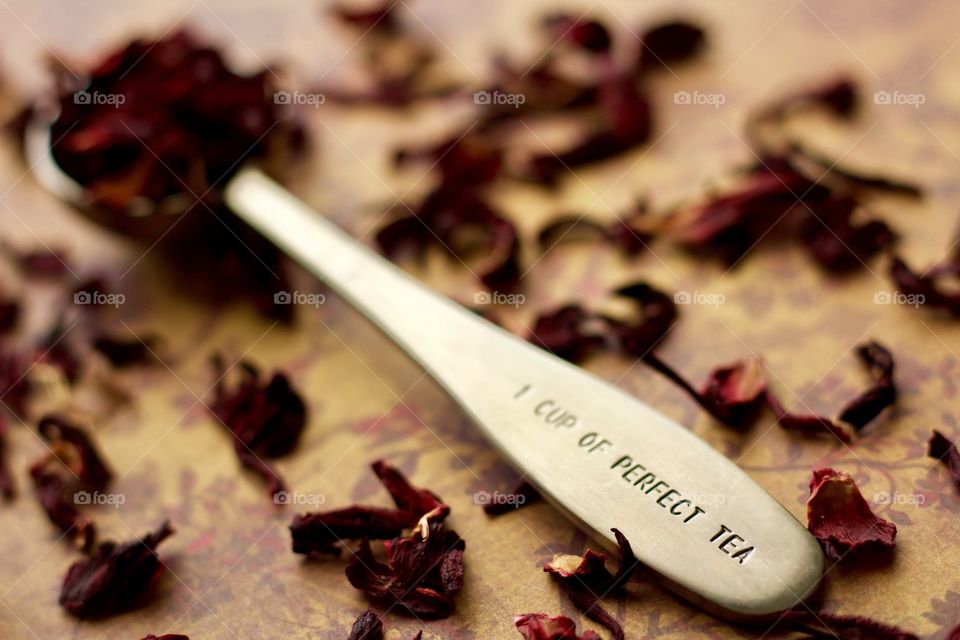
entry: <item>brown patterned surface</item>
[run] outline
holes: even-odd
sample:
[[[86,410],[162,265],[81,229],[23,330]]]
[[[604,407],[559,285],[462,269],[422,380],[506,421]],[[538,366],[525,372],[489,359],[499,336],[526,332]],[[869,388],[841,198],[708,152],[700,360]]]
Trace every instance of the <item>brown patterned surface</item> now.
[[[161,333],[167,340],[163,365],[120,378],[136,399],[96,423],[97,437],[119,476],[113,488],[127,497],[122,509],[93,509],[105,537],[127,539],[170,517],[179,531],[163,548],[171,568],[152,607],[98,623],[76,623],[55,606],[61,575],[77,555],[58,539],[31,495],[23,473],[43,448],[25,427],[13,429],[10,439],[21,497],[0,509],[0,638],[139,638],[147,633],[180,632],[198,638],[343,638],[366,602],[344,580],[341,561],[307,563],[290,553],[286,525],[293,512],[273,509],[255,478],[239,471],[228,439],[205,414],[211,379],[205,356],[214,349],[289,370],[308,397],[312,417],[298,452],[278,464],[293,491],[325,495],[327,507],[387,500],[366,465],[384,457],[445,498],[454,507],[450,523],[467,539],[467,581],[456,616],[423,625],[426,638],[516,638],[511,616],[524,611],[574,614],[539,567],[557,550],[580,551],[586,539],[545,504],[491,521],[471,502],[474,491],[510,488],[512,473],[430,379],[333,295],[319,310],[301,308],[295,328],[272,325],[242,306],[224,312],[181,297],[154,255],[123,243],[82,221],[37,188],[7,144],[0,153],[0,229],[13,244],[70,246],[85,271],[105,270],[118,279],[128,301],[109,319],[120,330]],[[734,271],[688,259],[663,245],[631,262],[596,247],[567,246],[545,256],[527,255],[526,304],[503,315],[519,331],[539,311],[571,298],[599,301],[611,286],[642,277],[667,289],[723,294],[723,306],[689,306],[661,353],[699,380],[716,364],[756,353],[765,356],[775,388],[789,401],[828,415],[865,384],[850,348],[869,335],[892,347],[897,359],[902,402],[855,444],[801,441],[773,427],[769,414],[747,433],[734,433],[709,421],[676,388],[642,368],[613,357],[597,358],[587,367],[662,409],[732,458],[800,518],[811,468],[827,465],[851,472],[875,509],[900,527],[893,561],[883,567],[838,566],[827,575],[824,607],[831,612],[867,615],[935,639],[960,622],[960,501],[944,472],[924,456],[924,443],[932,426],[959,437],[957,385],[960,326],[948,320],[873,301],[875,292],[889,289],[881,261],[843,281],[826,278],[797,250],[760,248]],[[848,71],[861,81],[868,97],[877,89],[925,95],[922,107],[868,105],[856,122],[839,124],[812,116],[794,123],[798,134],[847,164],[920,179],[929,194],[922,202],[878,197],[874,207],[903,232],[902,253],[916,265],[936,261],[951,244],[958,203],[956,174],[960,163],[957,6],[949,1],[798,2],[683,2],[683,10],[709,25],[712,46],[706,61],[664,75],[655,82],[656,143],[623,159],[583,173],[550,198],[530,187],[506,187],[497,198],[527,234],[558,209],[610,216],[644,193],[656,209],[694,198],[729,167],[752,159],[739,137],[747,109],[797,83]],[[7,0],[0,4],[0,45],[10,101],[39,89],[44,55],[85,60],[136,33],[160,33],[179,19],[221,43],[243,64],[284,60],[291,86],[348,78],[351,36],[320,20],[316,2],[209,0],[146,3]],[[418,140],[471,117],[469,109],[425,108],[406,118],[323,108],[307,115],[321,144],[295,187],[303,198],[368,240],[386,202],[424,190],[419,168],[400,175],[387,169],[388,141]],[[532,54],[531,25],[547,3],[499,0],[480,3],[414,0],[412,25],[444,43],[451,70],[469,80],[484,74],[489,53],[502,45],[519,56]],[[607,604],[634,638],[755,638],[764,631],[732,628],[683,603],[646,579]],[[670,13],[676,2],[579,2],[623,31]],[[441,290],[471,301],[473,283],[439,256],[416,274]],[[724,94],[722,107],[672,105],[671,94],[680,90]],[[388,639],[407,638],[422,626],[415,620],[389,615]],[[323,289],[300,273],[300,291]]]

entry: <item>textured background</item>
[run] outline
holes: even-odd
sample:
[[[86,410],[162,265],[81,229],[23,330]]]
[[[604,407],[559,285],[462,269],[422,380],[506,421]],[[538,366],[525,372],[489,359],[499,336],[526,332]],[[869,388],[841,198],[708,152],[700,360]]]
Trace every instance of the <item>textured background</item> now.
[[[425,638],[512,638],[512,615],[525,611],[574,614],[539,566],[556,551],[580,551],[586,539],[546,504],[490,520],[472,503],[474,491],[511,489],[511,472],[440,389],[368,324],[331,294],[321,309],[300,308],[295,327],[271,324],[241,305],[224,311],[182,297],[155,255],[96,229],[39,189],[7,142],[0,149],[0,228],[6,241],[23,246],[68,246],[82,270],[112,273],[128,301],[108,319],[117,330],[164,335],[163,364],[119,378],[135,400],[108,411],[80,397],[76,404],[90,413],[102,449],[118,474],[113,490],[127,497],[122,509],[91,508],[105,538],[129,539],[169,516],[179,532],[161,548],[170,568],[153,606],[99,623],[76,623],[55,605],[62,574],[77,555],[56,536],[26,484],[25,467],[44,450],[27,428],[14,428],[9,439],[21,496],[0,511],[0,638],[139,638],[147,633],[180,632],[195,638],[343,638],[366,602],[344,579],[342,560],[308,563],[289,552],[286,512],[264,501],[262,484],[239,469],[228,438],[205,414],[211,380],[206,359],[212,349],[288,370],[307,397],[312,416],[298,451],[277,464],[292,490],[325,496],[328,509],[359,501],[388,504],[367,465],[385,457],[452,504],[450,523],[467,541],[467,580],[454,617],[426,624],[392,614],[387,618],[388,639],[408,638],[423,626]],[[726,453],[801,519],[811,468],[828,465],[851,472],[877,512],[898,524],[897,549],[887,567],[839,566],[827,574],[824,608],[835,613],[867,615],[935,639],[960,622],[960,501],[943,470],[924,457],[924,442],[934,426],[957,438],[959,326],[950,321],[902,307],[873,304],[876,292],[889,290],[883,259],[843,281],[826,277],[798,250],[760,247],[732,272],[656,244],[653,252],[628,261],[597,246],[564,246],[543,257],[527,254],[526,304],[500,312],[508,326],[521,332],[535,314],[566,300],[600,301],[612,286],[642,278],[669,290],[723,294],[723,306],[689,306],[660,353],[699,381],[715,365],[755,353],[765,356],[772,383],[788,404],[829,415],[866,383],[851,349],[868,336],[884,341],[896,354],[902,401],[853,445],[791,438],[765,417],[743,434],[713,424],[670,384],[633,363],[605,355],[586,367],[658,407]],[[607,219],[644,194],[656,210],[694,199],[724,172],[753,158],[741,138],[745,113],[765,99],[845,71],[859,80],[868,99],[858,120],[839,124],[813,115],[792,123],[806,141],[852,167],[916,179],[927,189],[923,201],[878,197],[873,208],[903,234],[900,252],[917,267],[938,260],[951,246],[960,196],[955,178],[960,162],[958,7],[942,1],[597,2],[564,3],[603,18],[624,36],[659,17],[686,13],[709,27],[710,51],[703,60],[654,81],[655,143],[620,160],[581,172],[553,196],[519,185],[498,191],[497,200],[528,235],[556,211],[586,211]],[[88,62],[135,34],[157,35],[181,22],[222,45],[238,64],[282,66],[289,88],[350,80],[355,37],[322,18],[318,2],[213,0],[163,2],[0,0],[0,49],[7,107],[43,88],[45,56]],[[294,185],[303,198],[368,242],[386,204],[428,188],[420,167],[398,174],[387,165],[391,147],[471,122],[469,108],[426,107],[405,116],[371,110],[344,111],[328,106],[305,113],[319,144]],[[487,76],[490,53],[502,48],[525,60],[536,51],[533,24],[548,2],[409,0],[407,21],[438,44],[452,73],[474,83]],[[631,585],[629,595],[606,603],[634,638],[756,638],[765,632],[727,627],[643,578]],[[470,302],[475,287],[467,272],[437,255],[415,274],[443,292]],[[722,107],[673,105],[671,95],[680,90],[721,93]],[[868,98],[878,90],[923,94],[922,107],[876,105]],[[299,291],[324,291],[321,285],[299,273]]]

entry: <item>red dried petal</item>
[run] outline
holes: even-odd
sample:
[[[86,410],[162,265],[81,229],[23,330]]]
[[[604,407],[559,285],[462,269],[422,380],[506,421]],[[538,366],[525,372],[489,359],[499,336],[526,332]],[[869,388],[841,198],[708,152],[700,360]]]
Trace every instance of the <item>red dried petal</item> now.
[[[217,376],[211,412],[233,434],[235,450],[242,464],[267,479],[269,495],[275,496],[284,489],[280,476],[262,459],[284,456],[294,449],[306,424],[306,406],[298,392],[293,388],[285,375],[281,373],[274,373],[267,384],[261,384],[259,369],[247,362],[240,363],[242,377],[236,389],[228,390],[224,382],[225,372],[222,361],[216,354],[213,361]]]
[[[128,339],[102,334],[93,338],[92,347],[105,356],[113,366],[120,368],[134,365],[150,363],[155,360],[154,351],[158,340],[150,335],[142,338],[134,337]]]
[[[617,529],[613,529],[620,551],[620,565],[616,575],[611,574],[605,565],[607,555],[589,550],[581,557],[568,555],[556,556],[552,562],[545,565],[544,570],[558,580],[564,592],[577,607],[587,616],[610,630],[614,639],[622,640],[624,636],[622,628],[618,622],[598,604],[600,599],[622,587],[639,565],[626,538]]]
[[[64,417],[53,414],[42,418],[38,425],[38,432],[49,445],[50,452],[65,466],[87,487],[97,489],[105,488],[112,478],[112,473],[86,431],[69,423]]]
[[[521,635],[527,640],[600,640],[600,636],[592,631],[586,631],[581,635],[577,635],[575,621],[563,616],[551,617],[543,613],[529,613],[516,616],[514,620],[516,626]]]
[[[856,486],[851,476],[844,472],[823,468],[814,471],[810,486],[811,494],[807,502],[808,528],[821,544],[827,556],[837,562],[848,554],[864,547],[878,547],[893,548],[896,534],[896,526],[874,514]]]
[[[528,340],[558,356],[572,362],[579,362],[606,345],[608,326],[595,315],[587,311],[578,305],[567,305],[551,313],[538,316]]]
[[[836,638],[842,638],[846,640],[919,640],[916,635],[882,623],[860,616],[844,616],[820,612],[801,610],[787,612],[778,623],[804,632],[814,639],[832,640]]]
[[[27,276],[42,277],[62,277],[71,272],[66,256],[61,251],[45,248],[25,252],[17,254],[17,261],[21,269]]]
[[[933,434],[928,442],[928,456],[944,464],[945,465],[957,488],[960,492],[960,452],[953,443],[937,430],[933,430]]]
[[[188,636],[180,634],[166,634],[158,636],[152,634],[149,634],[140,640],[190,640]]]
[[[741,361],[728,366],[714,369],[700,390],[696,389],[677,372],[653,353],[648,353],[642,358],[643,362],[663,374],[683,389],[705,410],[720,422],[733,427],[742,427],[752,422],[763,403],[767,385],[762,362],[758,357]]]
[[[960,259],[953,257],[943,263],[926,270],[923,274],[919,274],[910,269],[900,258],[894,258],[891,264],[890,273],[899,293],[913,298],[926,308],[943,310],[956,317],[960,317],[960,295],[953,287],[960,279]]]
[[[379,617],[373,610],[367,609],[358,616],[351,629],[351,633],[346,640],[383,640],[383,624]]]
[[[400,471],[381,460],[372,463],[372,469],[392,497],[398,509],[363,506],[354,506],[338,510],[297,515],[290,525],[293,552],[307,555],[317,553],[340,555],[339,543],[346,540],[363,539],[388,539],[398,537],[403,530],[417,526],[426,526],[433,522],[442,522],[451,510],[438,496],[429,490],[414,488]]]
[[[71,565],[64,579],[59,602],[69,613],[79,618],[101,617],[123,612],[144,604],[151,594],[156,583],[165,569],[156,552],[157,546],[175,531],[165,521],[159,529],[140,538],[120,545],[113,542],[102,542],[94,554]]]
[[[772,392],[768,391],[765,395],[767,405],[777,418],[779,425],[786,430],[795,432],[805,436],[816,436],[831,435],[845,443],[851,442],[852,438],[851,430],[846,426],[823,417],[811,415],[800,415],[788,412]]]
[[[706,42],[705,32],[700,26],[684,21],[670,21],[648,29],[641,35],[641,46],[639,54],[638,68],[643,72],[663,66],[668,66],[672,63],[682,62],[697,55],[705,48]]]
[[[368,540],[363,540],[346,567],[346,574],[351,584],[371,599],[391,607],[396,606],[418,617],[443,618],[451,614],[454,607],[453,597],[462,587],[464,570],[462,556],[465,544],[455,532],[444,529],[443,524],[436,522],[429,525],[429,534],[425,539],[417,533],[407,538],[396,538],[384,543],[387,556],[386,564],[377,561],[373,555]]]
[[[339,555],[341,551],[339,543],[345,540],[360,539],[389,539],[400,535],[404,529],[412,526],[410,514],[401,510],[359,506],[328,512],[296,515],[290,526],[293,552],[308,555],[317,553]]]

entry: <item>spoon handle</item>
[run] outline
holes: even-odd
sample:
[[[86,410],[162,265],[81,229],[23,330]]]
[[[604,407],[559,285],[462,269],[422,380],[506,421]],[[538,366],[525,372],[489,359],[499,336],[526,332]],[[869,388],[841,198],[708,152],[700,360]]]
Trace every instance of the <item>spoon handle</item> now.
[[[227,202],[236,213],[344,297],[422,365],[468,413],[488,438],[549,500],[609,547],[616,542],[610,528],[622,530],[640,561],[664,577],[674,590],[718,613],[737,618],[768,615],[794,606],[814,589],[822,574],[823,556],[817,542],[790,513],[730,461],[688,431],[644,403],[595,376],[520,339],[420,284],[317,213],[258,170],[245,169],[232,179],[226,190]]]

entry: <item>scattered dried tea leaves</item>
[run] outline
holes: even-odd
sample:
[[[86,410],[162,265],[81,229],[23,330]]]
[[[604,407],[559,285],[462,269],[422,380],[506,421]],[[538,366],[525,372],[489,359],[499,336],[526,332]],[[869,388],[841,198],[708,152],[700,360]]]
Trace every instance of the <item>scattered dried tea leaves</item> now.
[[[233,436],[234,447],[241,464],[262,476],[268,484],[268,494],[275,498],[284,488],[280,476],[262,459],[279,457],[289,453],[295,448],[306,422],[306,405],[283,373],[275,372],[266,383],[262,383],[259,369],[251,363],[244,361],[239,364],[241,378],[236,388],[228,389],[225,379],[228,373],[220,356],[215,354],[212,359],[216,377],[211,412]]]
[[[94,618],[107,616],[127,611],[145,604],[165,568],[156,552],[157,546],[175,531],[165,521],[156,531],[146,534],[142,538],[121,544],[104,541],[90,557],[76,562],[69,568],[63,582],[59,600],[61,606],[69,613],[79,618]]]
[[[884,410],[896,401],[897,391],[893,377],[894,369],[894,359],[892,353],[878,342],[871,340],[857,347],[856,354],[868,371],[873,380],[873,384],[842,408],[836,420],[818,416],[793,414],[787,411],[771,391],[766,394],[767,403],[783,428],[806,435],[816,435],[831,434],[844,442],[848,442]]]
[[[247,158],[267,159],[272,154],[290,151],[284,137],[292,134],[274,94],[270,72],[265,70],[245,77],[230,70],[220,53],[181,30],[155,41],[135,40],[112,54],[83,76],[87,82],[79,87],[72,74],[64,72],[57,119],[52,126],[53,154],[59,166],[89,191],[99,206],[123,212],[144,197],[155,202],[167,196],[180,196],[190,204],[195,201],[214,202],[216,193]],[[75,99],[79,95],[99,99]]]
[[[556,555],[552,561],[544,566],[544,570],[552,575],[560,584],[562,589],[574,605],[588,617],[610,630],[613,638],[620,640],[624,638],[623,629],[617,621],[599,605],[599,601],[604,597],[619,590],[627,581],[639,564],[633,553],[629,543],[619,530],[613,529],[620,551],[620,564],[616,574],[612,574],[606,567],[606,554],[587,550],[583,556],[567,555]]]
[[[916,635],[868,618],[857,616],[846,616],[806,610],[795,610],[784,614],[777,626],[786,626],[804,632],[811,638],[819,640],[832,640],[836,638],[847,640],[919,640]]]
[[[569,618],[562,616],[551,617],[543,613],[529,613],[515,616],[514,622],[521,635],[527,640],[601,640],[600,636],[594,631],[586,631],[581,635],[576,634],[576,623]]]
[[[406,529],[433,521],[442,521],[449,512],[449,508],[438,496],[427,490],[413,487],[398,469],[376,460],[372,465],[374,472],[390,494],[397,509],[367,506],[354,506],[332,511],[297,514],[290,525],[293,552],[306,555],[319,554],[339,555],[341,551],[339,543],[347,540],[370,539],[384,540],[397,537]]]
[[[352,626],[350,634],[346,640],[383,640],[383,625],[378,615],[372,609],[368,609],[360,614]]]
[[[928,456],[945,465],[959,492],[960,490],[960,453],[953,442],[937,430],[933,430],[932,435],[928,442]]]
[[[895,257],[891,263],[890,275],[900,293],[915,300],[916,307],[921,305],[926,308],[942,310],[956,317],[960,317],[960,294],[957,290],[957,285],[960,281],[960,254],[950,257],[938,264],[932,266],[921,273],[912,270],[902,259]]]
[[[113,366],[119,368],[151,363],[156,360],[155,351],[158,339],[152,336],[123,338],[102,333],[92,338],[92,345],[94,349],[104,355]]]
[[[721,367],[712,371],[700,389],[695,388],[673,368],[650,351],[640,360],[664,375],[683,389],[708,413],[723,424],[733,427],[742,427],[751,424],[764,403],[767,393],[767,384],[762,361],[758,358],[752,358]]]
[[[384,542],[387,563],[382,563],[374,557],[368,540],[363,539],[346,567],[346,575],[351,584],[372,600],[390,607],[396,606],[417,617],[434,618],[447,618],[454,610],[454,596],[462,589],[464,572],[463,557],[465,543],[454,531],[445,529],[442,522],[431,522],[427,529],[418,529],[409,537],[395,538]]]
[[[571,362],[579,362],[601,349],[609,349],[635,357],[642,357],[646,354],[667,335],[677,320],[677,311],[673,298],[646,283],[638,282],[621,287],[613,292],[613,296],[634,302],[636,317],[628,321],[611,317],[602,313],[587,310],[578,305],[567,305],[551,313],[538,316],[527,340]]]
[[[827,556],[834,561],[839,561],[848,554],[867,547],[893,548],[897,529],[894,524],[875,515],[857,487],[852,477],[846,473],[829,468],[814,470],[810,485],[811,494],[807,502],[808,528],[821,544]]]
[[[95,537],[95,526],[89,517],[80,513],[77,508],[77,492],[104,490],[112,479],[112,474],[86,431],[73,425],[61,416],[51,415],[42,418],[38,426],[38,432],[48,446],[48,453],[31,465],[29,472],[37,492],[38,499],[50,521],[69,537],[77,547],[86,550],[92,547]]]

